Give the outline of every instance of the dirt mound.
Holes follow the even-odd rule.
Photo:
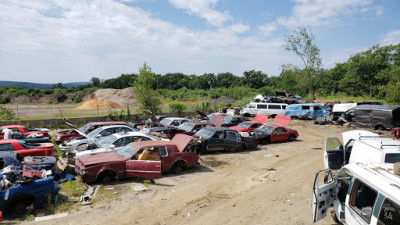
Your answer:
[[[89,95],[86,95],[83,99],[83,101],[96,100],[100,101],[101,102],[112,102],[117,104],[125,108],[128,104],[130,107],[138,105],[135,103],[136,99],[136,94],[134,94],[132,86],[124,89],[114,89],[108,88],[104,89],[100,89],[96,91]]]
[[[77,109],[113,109],[124,108],[124,107],[114,102],[108,101],[100,101],[96,99],[92,99],[94,100],[85,101],[84,103],[77,107]]]

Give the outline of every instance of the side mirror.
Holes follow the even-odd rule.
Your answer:
[[[109,146],[109,148],[113,148],[117,147],[113,144]]]
[[[101,137],[101,134],[98,134],[95,136],[96,138]]]

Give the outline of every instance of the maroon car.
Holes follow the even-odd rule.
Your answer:
[[[22,140],[14,139],[9,139],[7,140],[0,140],[0,151],[14,151],[24,156],[55,156],[54,150],[53,147],[54,147],[52,143],[28,143]]]
[[[185,152],[186,145],[194,138],[189,136],[178,134],[170,141],[152,141],[134,142],[115,152],[84,156],[75,159],[75,170],[80,173],[83,180],[88,183],[97,181],[105,183],[109,183],[114,179],[120,179],[132,177],[139,177],[149,179],[156,179],[162,177],[162,172],[179,172],[184,168],[196,165],[199,158],[197,154],[193,152]],[[147,152],[151,152],[153,156],[145,158],[142,156]]]
[[[126,125],[130,126],[131,125],[127,122],[119,121],[109,121],[105,122],[92,122],[85,125],[77,129],[81,130],[83,133],[87,134],[95,129],[99,127],[105,126],[116,125]],[[69,129],[71,130],[65,130],[57,132],[54,139],[58,145],[64,141],[76,138],[82,137],[80,134],[73,129]]]

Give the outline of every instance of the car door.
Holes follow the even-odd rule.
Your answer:
[[[207,140],[208,151],[209,150],[213,151],[216,150],[224,150],[225,148],[224,132],[222,131],[216,131],[212,137]]]
[[[278,142],[288,140],[289,136],[289,132],[285,129],[282,127],[276,127],[274,131],[272,133],[271,138],[271,142]]]
[[[344,164],[345,158],[345,154],[342,143],[341,143],[339,139],[335,137],[327,137],[325,138],[324,147],[324,165],[325,169],[329,169],[336,170],[341,168]]]
[[[229,151],[232,151],[236,149],[242,144],[240,134],[238,132],[234,131],[226,131],[225,145],[225,149]]]
[[[125,171],[126,177],[139,177],[149,179],[155,179],[160,178],[162,177],[161,170],[161,161],[157,160],[158,161],[148,160],[138,160],[134,155],[131,159],[126,161],[126,166]]]
[[[336,180],[333,179],[331,172],[328,168],[327,170],[322,170],[317,173],[315,177],[312,193],[312,219],[314,223],[322,219],[326,216],[328,209],[331,205],[335,199],[334,190],[336,186]]]

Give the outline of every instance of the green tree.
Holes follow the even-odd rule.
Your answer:
[[[170,104],[169,105],[170,111],[173,112],[179,113],[178,114],[180,117],[183,111],[184,113],[184,111],[186,108],[186,106],[184,104],[180,103],[172,103]]]
[[[93,86],[99,86],[100,83],[100,79],[97,77],[93,77],[89,80],[92,82]]]
[[[149,110],[153,112],[154,113],[161,111],[160,109],[161,101],[156,94],[156,92],[152,88],[154,74],[149,66],[145,63],[144,64],[139,70],[139,74],[133,85],[133,89],[137,96],[137,101],[140,105],[140,109],[145,110]]]
[[[11,120],[15,119],[15,113],[12,109],[8,109],[4,107],[1,104],[0,106],[0,121],[5,120]]]
[[[252,88],[260,88],[268,84],[268,79],[267,74],[265,74],[260,71],[250,70],[252,71],[246,71],[243,73],[244,77],[244,85],[247,85],[251,87]]]
[[[296,29],[292,31],[290,35],[286,36],[286,41],[285,50],[293,52],[300,57],[303,63],[304,67],[304,77],[305,83],[308,83],[314,98],[314,79],[321,65],[320,49],[314,44],[314,37],[310,29],[305,29],[307,28],[301,26]]]

